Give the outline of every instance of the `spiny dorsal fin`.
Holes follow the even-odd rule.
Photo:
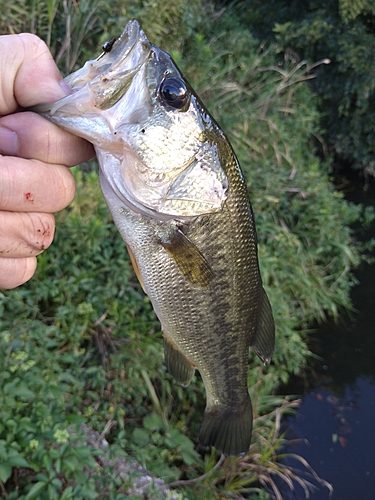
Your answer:
[[[275,344],[275,326],[271,306],[265,290],[262,287],[262,293],[260,309],[257,326],[253,342],[252,342],[251,346],[266,366],[270,364]]]
[[[165,363],[168,370],[174,378],[176,382],[183,386],[188,386],[194,374],[195,368],[181,352],[164,331],[163,330],[164,340],[164,347]]]
[[[207,287],[213,277],[213,273],[206,259],[193,243],[186,237],[180,229],[177,228],[170,242],[161,242],[161,244],[172,258],[180,271],[191,284],[202,287]]]

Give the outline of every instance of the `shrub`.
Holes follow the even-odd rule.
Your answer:
[[[375,67],[374,62],[375,40],[374,19],[375,9],[373,0],[332,0],[325,2],[310,0],[304,2],[278,0],[262,2],[256,1],[251,3],[251,8],[247,2],[235,2],[243,23],[251,28],[260,40],[276,41],[280,54],[279,65],[287,64],[290,59],[296,62],[307,60],[310,64],[327,58],[332,62],[315,70],[317,77],[312,83],[314,90],[320,97],[319,107],[324,135],[329,150],[335,154],[338,163],[351,165],[355,168],[364,171],[365,175],[375,175],[375,134],[373,124],[373,112],[375,100]]]

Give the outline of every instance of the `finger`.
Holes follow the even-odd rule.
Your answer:
[[[25,158],[34,158],[47,163],[63,164],[69,166],[74,166],[93,157],[95,153],[92,145],[86,141],[60,129],[57,125],[51,123],[44,118],[34,113],[28,112],[23,112],[10,115],[0,118],[0,153],[6,155],[17,156]]]
[[[69,170],[63,165],[52,165],[46,164],[37,160],[26,160],[22,158],[10,157],[0,157],[0,210],[27,212],[43,212],[50,213],[58,211],[66,207],[73,200],[75,193],[75,182],[73,177]]]
[[[12,289],[26,282],[34,275],[36,269],[37,261],[36,257],[29,257],[27,258],[0,258],[0,289]]]
[[[0,258],[20,258],[34,256],[38,255],[51,245],[53,239],[55,227],[55,221],[53,215],[48,213],[40,213],[12,212],[2,211],[0,214],[1,218],[0,237]]]
[[[15,111],[19,106],[28,107],[39,103],[52,102],[69,94],[69,87],[62,81],[62,77],[46,44],[35,35],[25,33],[17,35],[3,35],[0,40],[0,70],[2,77],[0,89],[0,115],[6,115]]]

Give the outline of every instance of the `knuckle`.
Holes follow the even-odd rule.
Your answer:
[[[24,47],[28,48],[30,52],[37,56],[41,53],[48,52],[48,48],[46,44],[41,38],[36,35],[32,33],[22,33],[18,35]]]

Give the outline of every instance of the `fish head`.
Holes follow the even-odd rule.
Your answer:
[[[189,218],[220,211],[227,197],[228,181],[223,166],[219,144],[223,139],[223,134],[203,106],[169,55],[151,43],[141,29],[137,21],[133,20],[127,24],[122,35],[97,59],[86,62],[83,67],[65,79],[72,89],[72,93],[52,104],[36,106],[35,110],[63,128],[92,142],[96,150],[102,175],[122,202],[134,211],[160,219],[177,218]]]

